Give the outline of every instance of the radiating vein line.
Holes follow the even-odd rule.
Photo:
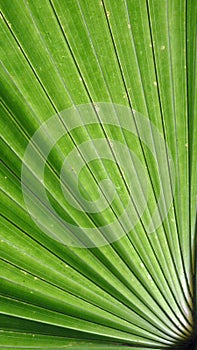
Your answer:
[[[159,88],[157,71],[155,54],[154,49],[154,44],[152,34],[151,24],[150,19],[150,12],[148,3],[146,0],[147,6],[147,11],[149,23],[150,34],[153,53],[153,59],[155,72],[156,76],[158,96],[160,109],[161,116],[163,115],[161,103]],[[166,237],[167,242],[169,251],[170,251],[174,266],[174,267],[181,290],[184,291],[179,276],[176,266],[176,264],[173,255],[172,250],[170,247],[169,241],[168,239],[168,235],[165,235]],[[161,118],[162,123],[163,133],[165,139],[166,141],[165,126],[164,128],[163,118]],[[176,208],[174,205],[174,201],[173,203],[173,208],[176,218]],[[183,296],[185,300],[189,307],[188,301],[183,292]],[[177,232],[178,232],[177,220],[176,222]],[[169,172],[170,183],[171,181],[171,177]],[[167,156],[167,160],[168,162],[168,158]],[[165,228],[164,226],[164,230],[165,232]],[[168,224],[169,226],[169,221]]]
[[[120,61],[118,55],[115,45],[115,43],[114,43],[114,47],[117,55],[117,60],[119,64],[120,70],[122,72],[122,76],[125,83],[125,88],[127,95],[129,102],[130,100],[130,98],[129,93],[127,89],[125,80],[124,79],[124,74],[122,70]],[[113,43],[114,41],[113,36],[112,32],[111,33]],[[144,158],[146,161],[146,158],[144,154]],[[106,13],[106,18],[108,17]],[[109,22],[107,18],[108,24]]]
[[[93,44],[92,43],[92,45],[93,45]]]
[[[157,71],[156,58],[155,50],[154,47],[153,36],[151,28],[150,10],[149,5],[149,4],[146,0],[147,6],[148,19],[150,24],[150,32],[152,45],[153,51],[153,59],[155,70],[155,71],[157,82],[159,82]],[[176,206],[173,200],[173,206],[175,215],[175,219],[177,230],[177,236],[179,244],[179,249],[182,265],[182,267],[185,275],[185,271],[183,258],[182,254],[180,241],[178,223]],[[168,244],[174,264],[175,270],[176,271],[178,280],[179,280],[180,286],[183,292],[185,292],[179,277],[177,267],[176,269],[176,264],[175,260],[174,255],[169,245],[169,242],[167,238],[167,240]],[[159,84],[157,84],[158,88],[158,92],[159,104],[160,108],[161,116],[163,116],[162,106],[161,99],[160,95]],[[162,121],[164,137],[165,137],[166,133],[165,134],[164,118],[162,117],[161,119]],[[189,308],[191,308],[190,304],[189,304],[187,299],[185,293],[183,293],[184,298],[187,303]],[[187,289],[189,287],[187,283]],[[170,183],[171,181],[171,176],[170,178]]]
[[[125,1],[125,6],[127,11],[128,21],[130,25],[131,29],[131,34],[132,32],[132,26],[129,17],[128,8],[126,0]],[[181,289],[182,289],[182,286],[179,277],[174,260],[173,260],[174,268],[176,272],[177,276]],[[169,243],[167,236],[168,238],[167,234],[166,236],[169,252],[170,250],[172,258],[173,259],[173,256]],[[146,102],[146,108],[147,106],[147,102],[144,90],[143,82],[142,85],[142,86],[144,98]],[[139,75],[141,79],[141,83],[142,82],[142,78],[141,73],[139,68]],[[163,131],[164,137],[165,139],[165,133],[164,124],[163,126]],[[151,25],[149,21],[150,34],[151,36]],[[131,40],[133,44],[134,38],[133,40],[133,35],[131,35]],[[137,61],[138,59],[136,54],[136,50],[134,50]],[[157,71],[155,68],[155,72],[157,76]],[[173,201],[173,206],[175,211],[174,203]],[[154,51],[153,53],[153,60],[154,58]],[[158,94],[159,99],[160,98],[160,94]],[[152,48],[153,46],[153,40],[152,42]],[[161,118],[162,122],[163,122],[163,117],[162,120]],[[171,178],[170,176],[170,180],[171,182]],[[165,232],[165,228],[164,226],[164,230]],[[140,67],[140,65],[137,66]],[[157,80],[158,82],[158,77]],[[159,90],[158,91],[159,93]],[[161,106],[160,107],[161,109]],[[162,110],[161,111],[162,113]]]
[[[123,73],[119,59],[119,58],[116,48],[111,30],[108,17],[107,15],[107,11],[105,6],[104,1],[102,1],[104,9],[105,9],[106,20],[107,20],[109,28],[111,35],[112,40],[114,45],[114,50],[116,54],[117,60],[122,77],[124,83],[125,89],[129,103],[130,103],[130,98],[129,93],[127,89],[126,84],[124,77],[124,73]],[[183,313],[183,310],[180,308],[181,313],[185,316]],[[179,306],[178,302],[177,301],[177,306]],[[144,157],[146,160],[145,154]],[[164,276],[165,278],[165,273]],[[175,299],[176,301],[176,298]],[[189,324],[189,321],[188,322]]]
[[[173,117],[175,129],[175,135],[177,135],[177,123],[176,119],[175,100],[174,81],[173,66],[172,61],[171,42],[170,32],[169,23],[169,4],[167,0],[166,13],[167,11],[168,38],[169,52],[170,65],[170,69],[171,73],[170,75],[171,77],[172,93],[172,101],[173,113]],[[188,273],[186,270],[186,268],[183,254],[181,244],[181,240],[180,242],[180,250],[181,258],[183,263],[183,267],[185,275],[187,285],[190,296],[192,296],[188,279]],[[179,203],[181,203],[180,192],[181,194],[180,183],[180,173],[179,162],[178,164],[176,160],[177,171],[178,181],[178,185],[177,183],[178,189]],[[176,159],[179,159],[179,151],[178,142],[177,138],[175,138],[176,148]],[[182,226],[182,220],[178,223]],[[179,213],[179,220],[180,218],[180,214],[182,213]],[[181,227],[179,231],[183,229]],[[180,241],[179,233],[178,237]]]
[[[116,213],[115,213],[113,208],[111,208],[111,206],[105,194],[103,193],[105,198],[109,204],[109,205],[111,209],[114,213],[114,214],[122,227],[123,227],[118,218]],[[52,171],[56,176],[57,178],[57,174],[54,168],[47,162],[47,163],[52,170]],[[94,222],[94,220],[90,217],[88,213],[87,214],[87,215],[92,222],[94,223],[95,227],[97,227],[98,231],[99,229],[100,228],[96,226]],[[75,145],[76,145],[73,139],[71,136],[71,139]],[[81,184],[81,185],[84,190],[85,191],[86,191],[84,187],[83,188],[83,184]],[[15,118],[16,123],[19,125],[17,120]],[[63,184],[66,185],[64,181],[63,180]],[[100,185],[97,182],[98,186]],[[74,195],[71,192],[72,196]],[[61,153],[62,153],[60,149],[59,149]],[[81,153],[80,151],[79,149],[79,153]],[[27,100],[26,103],[28,104]],[[77,148],[78,150],[78,147],[76,146]],[[46,132],[48,131],[47,129]],[[21,129],[21,126],[20,127]],[[29,140],[29,137],[28,138]],[[107,241],[106,242],[107,244]]]
[[[72,316],[66,315],[62,313],[58,313],[54,311],[48,310],[42,307],[34,306],[33,304],[25,302],[20,302],[14,299],[6,297],[0,296],[1,301],[4,308],[3,314],[7,314],[11,315],[18,316],[20,310],[20,306],[22,306],[23,313],[22,317],[34,320],[37,319],[44,324],[46,321],[46,314],[45,309],[52,318],[48,323],[54,325],[61,326],[64,328],[70,328],[74,330],[78,330],[88,333],[101,335],[116,339],[129,341],[131,343],[137,343],[141,342],[143,344],[144,340],[148,339],[135,335],[132,339],[130,334],[123,331],[113,329],[107,326],[108,325],[102,326],[97,324],[95,328],[96,324],[90,321],[79,320]],[[6,311],[6,305],[7,303],[11,304],[13,307],[10,312]],[[152,341],[153,344],[159,344],[153,340]],[[59,317],[58,321],[56,320],[58,315]],[[73,321],[75,322],[75,326],[73,326]],[[170,342],[166,342],[167,344]]]
[[[125,5],[127,10],[128,22],[131,28],[132,28],[129,17],[128,10],[126,2]],[[139,74],[141,78],[141,73],[139,69],[139,73]],[[135,49],[134,52],[136,57],[137,57],[136,54]],[[153,251],[154,250],[153,246],[151,244],[152,247]],[[143,94],[144,92],[144,87],[143,89]],[[145,100],[146,98],[145,97],[145,93],[144,96]],[[133,40],[130,41],[133,43]],[[151,243],[151,242],[150,240],[150,245]],[[143,83],[142,86],[143,88]],[[138,67],[139,68],[139,64]],[[175,266],[174,268],[176,268]],[[131,37],[132,39],[132,36]],[[142,78],[141,79],[142,81]]]
[[[147,306],[150,310],[150,311],[154,313],[154,309],[150,309],[149,305],[146,303],[146,308]],[[162,307],[161,309],[163,313],[164,311],[164,314],[168,317],[169,317],[168,315]],[[135,295],[136,295],[134,290],[130,290],[134,296]],[[24,210],[18,202],[16,202],[17,204],[18,205]],[[160,319],[160,317],[159,316],[155,314],[156,317]],[[165,323],[163,319],[160,320],[164,323]],[[142,302],[145,303],[145,301],[142,299]],[[133,274],[137,279],[139,278]],[[139,296],[138,294],[138,299],[141,299]],[[8,197],[10,196],[6,193],[6,194]],[[100,260],[99,262],[102,264],[103,264]],[[153,298],[152,296],[153,300],[155,299],[153,295]],[[124,304],[127,306],[128,308],[128,304]],[[13,200],[15,201],[12,197],[12,202]],[[94,258],[96,257],[93,254]],[[108,268],[105,266],[104,264],[105,268]],[[139,282],[141,283],[140,279]],[[171,322],[173,323],[172,319]],[[157,300],[154,301],[157,302]],[[149,321],[150,323],[150,318]],[[126,288],[128,288],[127,286]],[[131,300],[130,301],[131,303]],[[149,316],[148,317],[149,319]],[[169,328],[169,325],[168,326]]]
[[[146,328],[139,325],[136,326],[136,324],[127,318],[123,318],[123,316],[120,316],[120,314],[112,312],[112,307],[108,310],[95,303],[94,304],[94,299],[91,300],[91,303],[87,300],[76,294],[71,293],[71,292],[64,289],[60,286],[53,283],[48,280],[47,280],[40,277],[39,278],[40,281],[44,281],[48,285],[54,287],[75,297],[80,299],[81,300],[106,312],[117,317],[121,320],[126,321],[131,324],[134,328],[135,330],[132,332],[131,330],[131,335],[132,333],[137,335],[138,334],[134,332],[139,328],[139,331],[145,331],[147,336],[147,329]],[[12,266],[16,268],[20,271],[20,268],[16,265],[4,259],[0,258],[0,260],[4,262],[12,267]],[[168,335],[163,332],[160,335],[163,339],[168,340],[172,340],[172,338]],[[32,274],[30,271],[26,270],[28,269],[23,269],[23,271],[28,273],[29,277],[34,277],[39,275]],[[150,336],[154,334],[153,331],[148,330],[150,334]],[[18,282],[12,282],[18,284],[20,283]],[[13,280],[9,279],[10,283]],[[38,306],[40,305],[38,304],[34,304]],[[80,317],[79,317],[79,319],[84,319]],[[161,332],[159,328],[157,329]],[[113,306],[114,308],[114,304],[112,304]],[[86,320],[88,319],[83,318]],[[98,323],[101,324],[103,323]]]
[[[106,140],[108,144],[110,150],[117,165],[119,169],[120,175],[124,182],[126,188],[128,192],[129,195],[130,193],[126,180],[122,171],[118,164],[115,153],[114,153],[113,149],[110,144],[107,133],[104,126],[103,127],[102,122],[96,109],[95,104],[97,102],[94,102],[90,92],[86,83],[83,77],[83,75],[72,51],[72,49],[69,43],[65,33],[63,29],[57,14],[56,13],[55,8],[51,0],[50,1],[50,2],[56,18],[60,27],[62,33],[68,47],[71,55],[76,66],[78,72],[83,82],[84,86],[84,87],[91,102],[94,110],[99,122]],[[106,80],[102,71],[102,69],[100,64],[95,50],[94,45],[91,40],[93,49],[100,71],[107,87],[108,93],[110,97],[111,102],[113,103],[112,97]],[[91,37],[84,19],[81,7],[78,1],[77,2],[79,7],[87,30],[89,34],[90,41]],[[132,198],[131,199],[132,201],[136,211],[139,217],[139,214],[136,205]],[[125,140],[125,138],[124,134],[121,128],[121,132]],[[114,109],[116,116],[117,116],[115,107]],[[106,171],[107,173],[107,171],[104,164],[103,165]],[[121,200],[119,194],[118,195],[121,203]],[[140,216],[138,220],[141,220]],[[128,233],[124,230],[126,234]],[[106,195],[103,192],[104,196]],[[118,116],[117,118],[119,121]],[[115,211],[114,214],[116,215]]]
[[[117,320],[112,318],[112,324],[114,321],[114,325],[108,325],[108,327],[116,329],[120,329],[116,327],[118,327],[118,322],[121,322],[121,320],[125,322],[126,321],[127,322],[122,324],[122,325],[128,328],[127,332],[131,334],[140,335],[139,332],[145,332],[141,334],[141,335],[148,339],[158,340],[158,338],[159,334],[155,333],[152,333],[151,331],[136,325],[133,323],[111,312],[109,312],[99,306],[99,310],[103,310],[106,314],[98,314],[99,317],[98,324],[103,325],[104,319],[109,320],[109,315],[114,315],[117,319]],[[13,284],[17,285],[21,285],[20,281],[13,281],[13,280],[9,278],[7,279],[4,275],[6,274],[4,273],[2,278],[8,280],[9,282],[13,282]],[[14,264],[6,262],[4,259],[1,259],[7,265],[6,269],[8,269],[12,267],[16,267]],[[161,337],[166,340],[172,340],[172,338],[168,336],[166,338],[165,334],[161,333],[160,336]],[[36,291],[35,287],[30,285],[26,283],[26,288],[29,289]],[[56,288],[56,286],[45,280],[41,279],[41,280],[39,278],[39,281],[44,281],[48,285],[50,285]],[[85,305],[80,305],[80,308],[85,307],[87,303],[87,301],[78,297],[73,297],[78,298],[85,302]],[[75,302],[72,304],[72,298],[69,302],[64,305],[74,305],[75,308],[76,306]],[[81,319],[87,321],[87,315],[83,317],[79,315],[78,319]],[[47,308],[47,309],[58,312],[59,313],[58,307],[57,305],[57,309],[51,308],[52,307]],[[54,299],[52,295],[48,294],[50,293],[48,290],[47,295],[51,299],[49,300]],[[134,328],[129,330],[129,329],[127,323],[132,324],[130,325]],[[28,278],[30,277],[34,277],[35,275],[28,273]],[[39,306],[42,304],[34,302],[33,305]],[[43,294],[45,292],[43,291],[39,291],[39,293]],[[12,297],[9,292],[7,297]],[[97,311],[95,310],[91,310],[92,313]],[[62,291],[62,288],[58,287],[57,288]],[[56,300],[60,302],[60,297]],[[15,298],[22,301],[19,297]],[[94,304],[90,304],[97,307],[98,307],[98,306]],[[16,273],[18,269],[18,273],[20,270],[17,268]],[[24,301],[28,303],[30,302],[28,301]],[[157,337],[153,337],[154,334]],[[73,302],[77,300],[74,299],[73,301]],[[66,299],[66,295],[65,293],[65,297]],[[68,294],[72,295],[71,293]],[[62,312],[64,313],[63,309]],[[72,316],[72,314],[69,315]]]
[[[196,97],[195,92],[197,92],[197,80],[196,78],[197,74],[196,69],[197,71],[197,27],[196,23],[197,15],[197,8],[196,4],[192,9],[193,2],[189,0],[186,4],[186,44],[186,62],[187,84],[187,92],[188,122],[189,158],[189,169],[188,167],[189,175],[189,200],[190,204],[189,208],[190,212],[190,220],[191,252],[191,263],[193,274],[195,270],[195,223],[196,217],[192,218],[193,212],[193,207],[192,200],[194,203],[194,210],[197,209],[197,200],[195,200],[195,193],[192,192],[195,187],[195,177],[197,180],[197,167],[195,175],[195,159],[194,155],[195,145],[195,101]],[[191,58],[192,60],[191,53],[193,57],[191,64],[190,62]],[[192,25],[194,22],[194,32]],[[193,32],[195,34],[192,36]]]
[[[103,194],[103,195],[109,204],[110,209],[111,209],[119,222],[120,222],[119,219],[110,204],[105,194],[100,187],[99,183],[97,181],[94,176],[94,175],[89,167],[88,167],[90,172],[92,176],[93,176],[95,180],[98,185],[98,186]],[[36,74],[36,78],[38,78],[40,83],[40,79],[38,77],[32,65],[28,59],[22,47],[20,46],[21,50],[23,53],[27,61],[31,68],[34,72],[34,74]],[[61,120],[61,115],[59,114],[57,109],[53,103],[52,105],[55,109],[56,112],[60,118]],[[12,33],[12,34],[19,45],[21,45],[18,42],[14,34],[11,30],[10,27],[9,29]],[[73,142],[77,148],[80,154],[80,151],[71,136],[72,143]],[[42,83],[42,89],[43,87],[45,92],[46,90]],[[120,202],[122,206],[122,202],[120,200]],[[65,86],[65,83],[63,81],[64,86]],[[63,124],[66,129],[64,122]],[[59,76],[60,76],[58,71],[57,71]],[[70,98],[72,97],[69,94]],[[119,224],[122,226],[122,223]],[[66,90],[67,92],[68,94],[68,90]],[[128,233],[125,231],[124,229],[125,233]],[[62,78],[60,77],[62,81]],[[47,96],[48,98],[48,93]],[[86,165],[88,166],[88,164]],[[51,99],[50,100],[51,102]],[[96,110],[95,111],[96,113]],[[109,145],[110,147],[110,144]],[[82,186],[83,188],[83,185]]]
[[[189,232],[189,240],[190,248],[189,246],[190,256],[190,266],[191,266],[190,270],[192,270],[192,259],[193,255],[192,248],[192,234],[191,229],[192,231],[191,224],[191,212],[192,214],[191,207],[191,203],[192,199],[191,192],[191,157],[190,138],[192,143],[192,137],[190,134],[190,120],[189,115],[190,117],[189,94],[189,83],[188,62],[188,43],[187,45],[188,37],[188,29],[187,25],[188,13],[188,5],[186,1],[185,4],[185,16],[186,20],[185,27],[185,34],[186,52],[185,56],[186,60],[186,96],[187,102],[186,100],[187,106],[187,128],[188,150],[188,179],[189,177],[188,186],[188,193],[189,205],[188,209],[189,213],[189,228],[188,226]],[[191,289],[192,299],[192,303],[193,301],[194,296],[194,291],[192,290]],[[193,290],[194,286],[192,286]]]
[[[7,218],[3,216],[4,219],[14,226],[21,232],[26,235],[32,240],[32,237],[22,229],[15,224],[13,223]],[[55,255],[58,259],[62,260],[59,256],[54,253],[54,251],[50,251],[47,247],[42,245],[41,243],[36,241],[38,244],[42,246],[42,248],[43,248],[53,255]],[[78,298],[78,295],[76,294],[74,294],[68,290],[65,290],[69,293],[77,296]],[[159,331],[160,330],[162,329],[158,327],[160,326],[156,323],[156,327]],[[131,314],[135,312],[131,310],[129,311]],[[90,279],[85,275],[84,276],[86,279]],[[165,333],[163,334],[167,334],[164,330],[163,328],[162,331]],[[92,303],[94,299],[91,299],[91,303]],[[101,290],[102,290],[100,286],[98,286]],[[111,294],[110,296],[113,298],[113,297]],[[139,316],[139,320],[140,318],[142,316]],[[58,288],[58,285],[54,285],[57,286]],[[89,303],[89,300],[85,300],[88,301]],[[97,303],[96,306],[98,306]],[[80,274],[81,276],[81,271]],[[92,282],[91,279],[90,281]],[[93,305],[95,305],[94,303]],[[128,319],[127,320],[128,322]]]

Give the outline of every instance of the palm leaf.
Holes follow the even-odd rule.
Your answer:
[[[1,348],[54,349],[62,348],[83,349],[176,348],[195,349],[196,341],[196,190],[197,183],[196,158],[196,28],[197,3],[191,0],[130,0],[111,1],[45,0],[41,1],[1,0],[1,31],[2,35],[1,56],[1,197],[0,315],[1,325],[0,340]]]

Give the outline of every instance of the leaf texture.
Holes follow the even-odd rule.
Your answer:
[[[196,162],[196,110],[196,31],[197,3],[191,0],[119,0],[85,0],[1,1],[1,120],[1,159],[0,168],[1,184],[0,205],[1,209],[0,226],[0,348],[23,349],[111,349],[147,349],[195,348],[196,334],[196,218],[197,179]]]

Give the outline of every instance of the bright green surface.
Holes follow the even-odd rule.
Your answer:
[[[49,348],[95,349],[115,347],[114,343],[121,344],[148,346],[161,349],[189,335],[192,330],[193,285],[192,278],[195,273],[195,236],[197,181],[196,152],[197,148],[196,61],[196,21],[197,3],[192,0],[117,0],[77,0],[1,0],[1,60],[1,145],[0,182],[1,186],[0,207],[2,216],[0,220],[0,275],[1,313],[0,326],[5,332],[0,332],[0,347]],[[119,142],[135,153],[146,169],[148,196],[147,207],[137,225],[127,234],[127,222],[118,221],[117,228],[121,238],[109,245],[89,249],[63,245],[50,237],[35,224],[28,212],[23,196],[21,182],[22,163],[26,148],[30,139],[41,125],[50,118],[68,108],[89,103],[95,104],[103,102],[130,107],[149,119],[161,134],[171,152],[175,169],[175,193],[173,202],[163,223],[153,234],[147,234],[147,226],[161,190],[167,203],[169,187],[159,188],[156,164],[153,156],[146,145],[128,131],[112,125],[79,127],[60,139],[50,153],[45,166],[45,184],[50,202],[61,218],[77,226],[96,228],[101,235],[100,227],[120,216],[129,199],[127,183],[130,180],[112,160],[95,160],[82,170],[79,179],[79,189],[86,200],[94,201],[99,198],[99,182],[110,177],[118,189],[114,201],[110,204],[105,196],[106,210],[91,214],[76,209],[65,199],[59,184],[59,176],[65,156],[83,142],[105,137],[109,143],[114,140]],[[160,144],[153,140],[159,160],[170,161],[165,154],[161,154]],[[143,192],[139,192],[136,204],[144,203]],[[96,148],[93,143],[88,152],[96,154]],[[76,185],[70,177],[70,189]],[[99,345],[100,341],[108,342],[107,345]],[[43,139],[47,144],[47,135],[43,135]],[[132,122],[132,112],[127,123]],[[166,173],[167,182],[171,174]]]

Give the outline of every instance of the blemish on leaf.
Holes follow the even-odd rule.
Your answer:
[[[20,270],[22,274],[23,273],[25,275],[27,275],[27,272],[23,270]]]
[[[109,19],[110,13],[109,11],[106,11],[106,15]]]

